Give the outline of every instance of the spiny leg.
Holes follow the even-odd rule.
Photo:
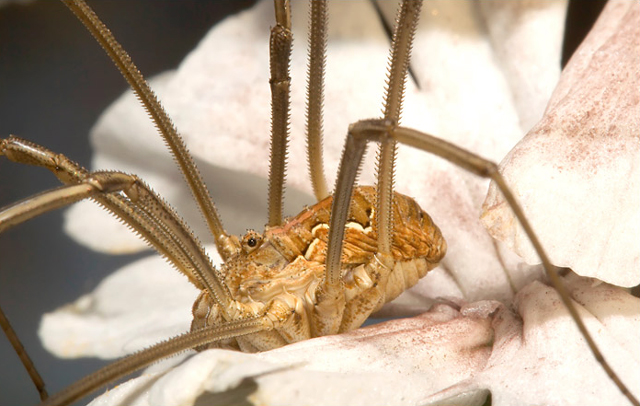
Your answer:
[[[82,183],[62,186],[58,188],[41,193],[0,209],[0,233],[12,227],[46,212],[59,208],[99,193],[117,191],[129,186],[130,182],[126,179],[117,186],[112,182],[106,181],[111,186],[101,187],[99,178],[103,175],[109,177],[109,172],[86,177]],[[0,325],[14,348],[37,390],[42,400],[47,399],[47,393],[44,387],[44,383],[38,372],[8,320],[0,307]],[[0,140],[0,155],[7,153],[7,140]],[[9,152],[10,156],[14,155]]]
[[[80,184],[62,186],[39,193],[0,209],[0,233],[41,214],[64,207],[99,193],[99,191],[89,184]]]
[[[205,218],[214,237],[217,248],[222,258],[226,261],[238,252],[240,245],[236,237],[228,235],[224,229],[214,204],[198,170],[182,139],[173,125],[167,114],[129,56],[89,6],[83,0],[63,0],[64,4],[76,15],[105,50],[139,98],[155,123],[177,162]],[[213,294],[226,312],[227,306],[231,300],[228,290],[224,285],[219,274],[214,270],[209,275],[205,275],[205,280],[209,279]]]
[[[291,324],[297,320],[295,313],[285,299],[276,299],[268,303],[258,315],[251,317],[239,319],[201,328],[175,337],[123,358],[97,371],[74,383],[60,392],[47,399],[42,405],[53,406],[67,405],[76,400],[93,392],[102,387],[151,364],[160,359],[174,355],[187,350],[219,341],[277,329]]]
[[[322,147],[323,131],[324,76],[326,56],[327,30],[328,25],[327,0],[315,0],[310,2],[310,23],[308,65],[306,126],[307,136],[307,155],[311,182],[315,197],[319,201],[325,198],[329,195],[327,184],[324,174]]]
[[[79,184],[67,185],[43,192],[22,200],[0,210],[0,233],[16,225],[47,212],[60,208],[100,193],[112,193],[122,191],[130,187],[135,179],[127,175],[110,172],[94,172]],[[45,400],[48,396],[45,387],[44,382],[38,372],[1,308],[0,309],[0,325],[11,343],[40,395],[41,400]]]
[[[406,77],[409,63],[411,46],[421,8],[421,1],[403,1],[398,12],[398,20],[391,50],[388,85],[385,97],[385,119],[396,122],[400,115]],[[379,252],[389,255],[392,236],[393,223],[391,217],[392,213],[391,206],[393,194],[393,169],[395,158],[395,141],[389,137],[381,143],[381,150],[379,154],[377,197],[378,210],[377,219]],[[326,285],[336,285],[340,279],[340,251],[336,252],[328,252],[326,271]],[[333,209],[345,210],[338,216],[346,219],[351,192],[345,194],[345,200],[336,205],[336,198],[334,194],[334,203],[332,207],[332,219],[335,213]],[[342,190],[350,184],[352,188],[352,182],[344,181],[339,173],[337,180],[335,191]],[[352,168],[345,168],[354,178],[358,171],[358,164]],[[345,151],[345,155],[349,149],[347,144]],[[343,223],[338,229],[345,227]],[[346,143],[350,143],[348,138]],[[337,241],[337,236],[333,239]]]
[[[270,82],[272,98],[271,103],[272,110],[271,123],[271,137],[270,160],[268,210],[268,226],[277,226],[282,224],[283,208],[283,196],[289,127],[290,103],[290,59],[293,36],[291,32],[291,24],[290,5],[288,0],[274,0],[276,24],[271,30],[270,43]]]
[[[128,225],[165,257],[180,271],[188,277],[198,288],[207,290],[220,305],[226,319],[231,319],[227,312],[231,300],[229,292],[218,271],[214,268],[199,242],[179,216],[143,182],[134,175],[119,174],[128,178],[130,183],[124,191],[125,195],[114,193],[103,193],[93,196],[94,200],[103,206]],[[12,136],[8,138],[0,140],[0,153],[15,162],[43,167],[53,172],[59,180],[68,185],[83,184],[92,174],[63,155],[55,153],[39,145]],[[115,176],[115,172],[110,173]]]
[[[0,209],[0,233],[5,231],[14,226],[45,213],[64,207],[101,193],[110,193],[123,191],[131,186],[133,179],[129,176],[120,173],[108,172],[94,172],[79,184],[65,185],[39,193]]]
[[[367,142],[371,141],[382,142],[388,137],[392,137],[399,142],[434,154],[449,161],[466,170],[482,177],[489,178],[495,182],[516,216],[535,249],[553,286],[558,292],[562,300],[594,355],[609,377],[633,405],[640,406],[639,402],[620,379],[601,353],[579,315],[569,295],[560,278],[556,267],[552,264],[529,223],[522,209],[494,163],[445,141],[419,131],[396,126],[394,122],[374,119],[360,121],[351,125],[349,131],[338,174],[339,184],[336,188],[331,211],[330,232],[328,243],[327,266],[331,260],[339,262],[350,198],[357,173],[357,169],[361,162]]]
[[[126,190],[135,182],[135,178],[124,174],[111,172],[95,172],[85,178],[78,184],[66,185],[40,193],[15,203],[0,210],[0,233],[16,225],[47,212],[63,207],[83,199],[102,193],[112,193]],[[1,308],[0,309],[0,325],[11,343],[39,393],[41,400],[45,400],[48,396],[45,387],[44,382],[38,372]]]
[[[129,56],[107,28],[88,5],[83,0],[62,0],[65,5],[74,13],[101,45],[132,88],[153,120],[173,155],[214,237],[216,245],[221,256],[225,261],[235,254],[240,248],[238,240],[227,234],[223,226],[216,209],[200,173],[197,168],[181,137],[155,95]]]
[[[405,85],[410,61],[411,48],[423,1],[403,0],[397,14],[396,23],[389,60],[387,84],[384,101],[384,119],[392,122],[399,123],[401,114]],[[393,198],[394,169],[397,151],[396,140],[389,138],[381,143],[378,153],[377,174],[377,209],[374,221],[378,232],[378,251],[382,254],[387,255],[391,254],[391,246],[393,227],[393,212],[392,208]]]
[[[342,286],[340,260],[344,235],[344,227],[352,194],[353,181],[345,180],[339,172],[335,190],[346,190],[340,198],[334,194],[330,224],[329,242],[333,241],[334,250],[328,248],[324,280],[318,288],[317,297],[317,318],[322,320],[323,330],[319,333],[323,335],[336,333],[339,329],[344,309],[344,290]],[[410,58],[410,52],[422,5],[422,1],[404,0],[400,5],[389,60],[388,78],[384,104],[384,119],[396,122],[400,117],[403,96]],[[393,184],[396,150],[395,139],[387,137],[379,144],[377,173],[378,177],[376,211],[374,226],[378,234],[378,260],[385,266],[390,264],[393,223]],[[350,174],[354,179],[358,172],[359,164],[348,169]],[[355,154],[364,153],[366,142],[360,148],[352,145]],[[336,250],[338,238],[340,242],[340,248]],[[343,210],[344,212],[336,213],[332,210]],[[388,271],[380,277],[385,278]],[[343,153],[347,154],[348,148]]]

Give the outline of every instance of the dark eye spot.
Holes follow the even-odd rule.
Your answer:
[[[250,237],[247,241],[247,245],[250,247],[255,247],[257,245],[257,241],[254,237]]]

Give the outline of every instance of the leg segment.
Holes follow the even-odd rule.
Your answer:
[[[129,356],[123,358],[81,379],[43,402],[43,406],[55,406],[67,405],[114,381],[145,367],[160,359],[171,356],[190,349],[206,345],[214,342],[231,338],[244,337],[249,335],[263,332],[267,333],[277,328],[286,328],[291,325],[295,317],[290,307],[285,303],[276,299],[270,302],[260,314],[253,317],[230,321],[192,331],[159,343]]]
[[[361,142],[352,137],[348,137],[335,189],[330,224],[330,235],[327,256],[325,281],[320,286],[318,293],[317,318],[324,321],[322,334],[332,334],[340,330],[338,320],[342,319],[345,300],[342,286],[340,260],[344,235],[344,229],[355,178],[367,143]],[[384,105],[384,119],[396,123],[400,117],[403,96],[410,58],[410,52],[422,5],[422,1],[406,0],[401,2],[392,43]],[[377,170],[377,199],[374,225],[378,233],[378,260],[381,265],[380,274],[387,275],[391,271],[382,264],[391,264],[391,246],[393,227],[393,183],[396,152],[396,141],[391,137],[385,137],[380,142]],[[355,162],[348,167],[343,166],[345,160]]]
[[[401,3],[396,20],[397,21],[393,38],[390,56],[390,65],[388,69],[388,76],[384,102],[384,119],[394,122],[399,123],[405,86],[409,65],[411,48],[420,13],[422,1],[406,0]],[[377,175],[377,207],[375,225],[378,231],[378,252],[387,255],[391,253],[391,246],[393,227],[394,222],[392,216],[394,170],[397,151],[396,141],[389,137],[386,141],[380,142],[380,147],[378,152]]]
[[[23,365],[27,371],[39,394],[42,401],[48,398],[48,394],[45,388],[44,382],[27,353],[18,337],[1,308],[0,309],[0,326],[9,340],[20,359]]]
[[[307,153],[310,177],[315,197],[319,201],[329,196],[327,184],[324,174],[324,170],[322,154],[323,124],[323,106],[324,74],[326,55],[327,29],[328,25],[327,6],[327,0],[320,0],[310,2],[309,57],[307,87],[307,111],[306,115],[307,123],[306,127],[307,135]]]
[[[291,30],[290,4],[288,0],[275,0],[276,26],[271,29],[270,46],[270,70],[271,76],[270,81],[272,97],[271,101],[272,111],[272,117],[269,183],[269,200],[268,226],[277,226],[282,224],[283,208],[283,195],[289,128],[290,100],[290,82],[289,71],[290,59],[293,36]]]
[[[40,193],[17,202],[0,210],[0,233],[18,224],[50,211],[61,208],[87,198],[92,197],[100,193],[112,193],[122,191],[131,186],[133,179],[126,175],[120,173],[104,172],[95,172],[78,184],[63,186]]]

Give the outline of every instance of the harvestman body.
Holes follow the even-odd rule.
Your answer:
[[[557,289],[566,296],[557,274],[494,164],[448,143],[398,125],[411,44],[420,9],[420,2],[403,1],[393,42],[383,119],[359,121],[350,127],[333,197],[328,198],[284,223],[282,219],[282,188],[288,129],[289,92],[288,63],[291,44],[290,19],[287,3],[276,1],[276,25],[272,30],[271,50],[272,124],[272,148],[269,222],[264,235],[249,231],[242,239],[227,235],[191,158],[168,118],[125,53],[87,7],[82,2],[66,2],[98,40],[137,92],[163,134],[207,220],[225,265],[219,270],[213,267],[201,246],[180,218],[137,177],[119,172],[88,172],[65,157],[13,136],[2,140],[0,152],[10,160],[41,166],[53,171],[65,186],[24,200],[0,212],[0,231],[48,211],[91,196],[134,229],[202,291],[194,306],[194,319],[191,332],[108,366],[45,402],[49,404],[66,404],[125,374],[147,365],[156,359],[187,348],[213,346],[227,346],[247,351],[267,350],[308,338],[349,331],[360,326],[371,313],[412,285],[434,267],[445,254],[446,244],[436,226],[412,199],[392,192],[395,143],[399,142],[437,154],[474,173],[494,180],[532,241]],[[381,142],[377,188],[353,186],[366,144],[370,141]],[[322,66],[326,27],[325,10],[320,2],[314,4],[311,47],[311,70]],[[310,135],[310,165],[316,196],[319,200],[326,195],[317,133]],[[321,122],[322,84],[310,90],[309,128],[322,128],[314,120]],[[564,299],[573,315],[577,315],[569,299]],[[588,337],[583,325],[579,322],[582,332]]]

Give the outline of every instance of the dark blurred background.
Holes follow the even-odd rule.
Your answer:
[[[73,16],[60,3],[47,0],[21,4],[11,4],[0,8],[0,137],[16,134],[65,154],[86,167],[90,164],[90,148],[86,136],[100,113],[125,90],[126,84],[100,48]],[[60,232],[62,225],[61,212],[54,212],[25,223],[0,235],[0,304],[14,326],[52,393],[104,364],[97,360],[58,360],[43,350],[36,335],[41,314],[56,308],[92,290],[104,276],[132,260],[132,256],[110,256],[96,253],[79,246]],[[214,23],[235,10],[247,7],[252,1],[141,0],[135,1],[119,0],[90,3],[130,54],[146,77],[175,67]],[[0,207],[35,193],[58,185],[56,179],[45,170],[11,163],[0,157]],[[39,397],[5,337],[0,335],[0,406],[37,404]],[[568,58],[590,28],[605,1],[576,2],[570,4],[564,60]]]

